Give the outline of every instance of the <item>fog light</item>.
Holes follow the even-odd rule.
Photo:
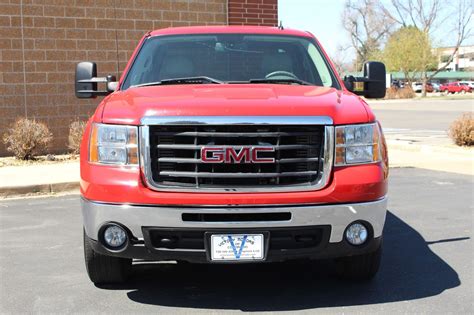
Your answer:
[[[117,225],[110,225],[105,229],[104,234],[104,240],[106,244],[107,245],[112,248],[118,248],[124,245],[127,240],[127,234],[124,230],[124,229]]]
[[[353,223],[347,227],[345,234],[345,237],[348,242],[353,245],[360,245],[364,243],[367,239],[368,237],[368,233],[367,229],[363,224],[359,223]]]

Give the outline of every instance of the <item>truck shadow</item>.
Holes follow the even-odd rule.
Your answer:
[[[458,274],[443,260],[430,250],[429,245],[418,232],[388,211],[385,229],[384,250],[382,266],[376,278],[370,283],[345,282],[331,277],[331,266],[328,262],[243,265],[148,264],[134,265],[134,277],[127,285],[120,287],[109,287],[105,289],[122,290],[129,290],[127,294],[131,300],[140,303],[173,307],[207,309],[221,309],[249,311],[276,311],[299,310],[326,307],[373,304],[418,299],[437,295],[446,290],[460,285]],[[437,242],[458,241],[468,238],[459,238],[450,240],[441,240]]]

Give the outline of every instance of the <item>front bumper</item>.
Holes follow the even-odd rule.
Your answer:
[[[244,207],[240,206],[217,207],[213,206],[192,207],[186,206],[121,205],[101,203],[82,199],[82,208],[85,231],[95,251],[109,255],[142,259],[169,260],[183,260],[199,262],[206,262],[206,249],[166,249],[153,247],[147,234],[150,229],[165,229],[179,232],[186,231],[235,233],[258,231],[268,233],[269,237],[278,230],[284,230],[321,229],[321,238],[317,246],[290,251],[281,250],[269,254],[267,261],[277,261],[293,258],[322,258],[358,254],[373,251],[380,243],[386,215],[387,198],[370,202],[346,204],[259,206]],[[98,240],[101,227],[110,222],[118,223],[126,228],[130,234],[131,242],[124,250],[117,252],[108,251]],[[347,226],[354,221],[362,221],[368,223],[370,231],[370,241],[362,247],[351,246],[344,240],[343,235]],[[239,221],[239,216],[246,216],[245,220]],[[248,217],[257,219],[248,221]],[[264,218],[278,218],[273,220]]]

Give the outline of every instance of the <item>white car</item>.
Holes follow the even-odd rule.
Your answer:
[[[471,89],[474,89],[474,81],[459,81],[459,84],[464,85],[469,85],[467,86],[471,87]]]
[[[413,91],[417,93],[421,93],[422,91],[422,83],[418,82],[412,82],[412,87]]]

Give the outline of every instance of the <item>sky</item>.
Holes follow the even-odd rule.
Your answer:
[[[344,8],[345,0],[278,0],[278,17],[283,23],[283,27],[309,31],[315,35],[331,58],[335,57],[338,47],[346,48],[350,46],[350,40],[349,35],[343,28],[341,20],[341,15]],[[449,28],[444,24],[437,28],[432,39],[433,46],[453,45],[455,41],[455,37]],[[350,48],[345,53],[344,59],[351,58],[356,55],[354,50]],[[465,45],[474,45],[474,36],[472,36],[462,44]],[[446,0],[446,3],[454,3],[460,0]],[[471,20],[471,29],[474,22],[474,17]],[[440,20],[445,19],[442,16]],[[443,13],[448,13],[444,10]]]
[[[283,23],[283,27],[309,31],[315,35],[329,55],[332,56],[336,53],[338,46],[346,47],[350,43],[348,35],[343,29],[341,22],[341,16],[345,0],[278,0],[278,17]]]

